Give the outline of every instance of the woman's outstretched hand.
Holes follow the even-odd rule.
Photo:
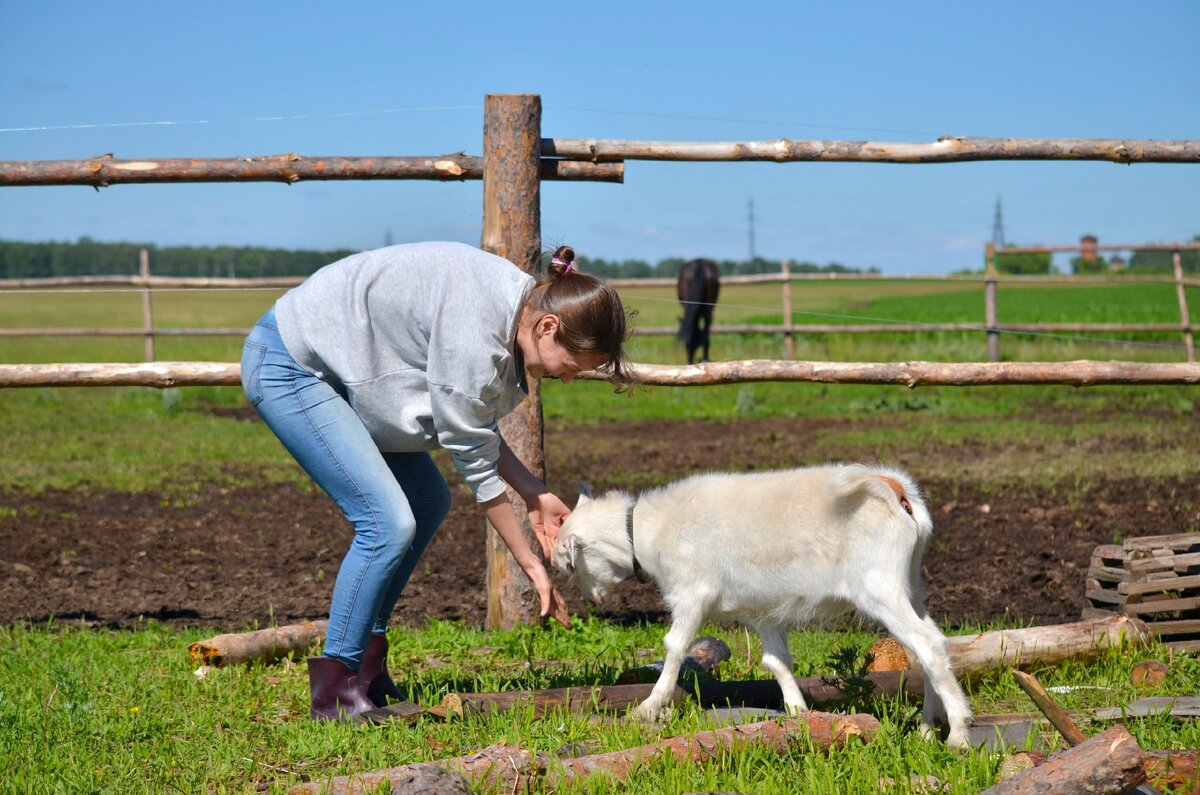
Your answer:
[[[538,593],[540,600],[540,617],[544,618],[548,616],[552,617],[561,625],[566,628],[571,628],[571,621],[564,597],[553,584],[545,567],[539,565],[534,570],[526,572]]]
[[[526,502],[529,520],[541,546],[545,559],[549,561],[562,524],[570,513],[570,509],[554,493],[544,492],[533,496]]]

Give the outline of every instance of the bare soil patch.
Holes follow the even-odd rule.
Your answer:
[[[234,629],[324,617],[338,567],[352,532],[327,496],[288,485],[232,488],[213,485],[180,503],[160,495],[50,491],[36,495],[0,492],[0,625],[55,620],[128,628],[150,619],[167,624]],[[999,618],[1041,624],[1076,620],[1082,606],[1085,573],[1095,545],[1112,542],[1118,530],[1127,537],[1200,530],[1200,472],[1170,480],[1126,479],[1098,482],[1068,498],[1029,482],[998,489],[993,484],[925,479],[936,523],[934,542],[924,563],[931,613],[952,623],[981,622]],[[584,429],[551,423],[546,434],[550,486],[572,503],[577,478],[587,476],[595,488],[640,488],[708,469],[779,467],[806,460],[805,439],[837,422],[774,418],[716,422],[671,421],[610,423]],[[483,624],[486,609],[483,517],[455,477],[450,477],[455,505],[398,605],[395,624],[418,625],[431,617]],[[629,582],[617,590],[602,615],[615,621],[660,620],[665,611],[652,584]],[[987,456],[988,450],[945,447],[930,439],[920,455]],[[576,592],[565,588],[573,613],[589,610]],[[847,450],[846,460],[874,458],[871,450]],[[1105,455],[1105,440],[1098,440],[1095,455]]]

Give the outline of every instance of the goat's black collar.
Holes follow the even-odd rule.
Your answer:
[[[626,517],[626,526],[627,536],[630,544],[634,575],[638,582],[648,582],[648,577],[638,561],[635,548],[633,534],[633,515],[637,502],[637,498],[635,495],[632,501],[627,508]]]

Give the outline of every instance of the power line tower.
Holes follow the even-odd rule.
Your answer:
[[[1005,239],[1002,212],[1001,200],[998,195],[995,206],[992,241],[996,249],[1004,248],[1005,244]]]
[[[755,247],[755,230],[754,201],[752,197],[749,199],[748,210],[749,238],[749,247],[750,261],[753,262],[757,257]]]

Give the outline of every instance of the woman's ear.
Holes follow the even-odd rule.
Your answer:
[[[536,323],[535,331],[538,336],[550,335],[552,337],[556,334],[560,324],[560,320],[558,316],[554,314],[544,314]]]

